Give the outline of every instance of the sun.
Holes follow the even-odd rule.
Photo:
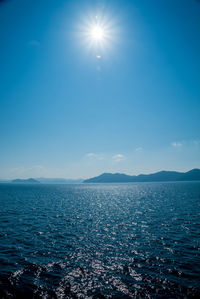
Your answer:
[[[103,28],[99,25],[94,26],[91,30],[91,33],[90,34],[92,39],[98,41],[102,41],[104,39],[105,35]]]
[[[108,15],[110,14],[97,14],[99,15],[89,14],[86,17],[84,14],[82,21],[79,25],[79,30],[78,35],[81,39],[86,47],[89,51],[91,53],[99,60],[103,57],[107,57],[106,56],[111,49],[116,44],[118,32],[118,28],[117,21],[113,18]]]

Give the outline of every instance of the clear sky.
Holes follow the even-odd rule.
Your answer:
[[[149,173],[161,170],[171,170],[184,171],[200,167],[200,2],[196,0],[85,0],[0,0],[0,178],[53,177],[76,178],[86,178],[105,172],[123,172],[128,174]],[[98,41],[92,36],[95,24],[101,27],[103,37]]]

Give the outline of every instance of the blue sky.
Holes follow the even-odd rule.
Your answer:
[[[122,172],[130,174],[147,173],[163,170],[172,170],[185,171],[196,167],[200,168],[200,107],[200,2],[196,0],[111,0],[107,1],[53,0],[34,1],[16,0],[9,0],[0,3],[0,135],[1,140],[0,155],[0,178],[53,177],[78,178],[86,178],[105,172]],[[100,44],[94,44],[87,34],[95,20],[95,15],[106,26],[107,34],[106,39]]]

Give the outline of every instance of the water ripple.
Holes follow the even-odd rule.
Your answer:
[[[32,186],[0,184],[0,298],[197,298],[200,294],[200,283],[199,279],[200,267],[199,259],[200,247],[200,183],[189,183],[159,183],[87,185],[38,185]]]

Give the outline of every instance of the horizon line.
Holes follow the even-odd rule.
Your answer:
[[[123,174],[129,176],[130,176],[149,175],[161,172],[172,172],[185,173],[189,172],[193,170],[200,170],[200,168],[196,168],[198,167],[184,171],[172,170],[161,170],[153,172],[146,173],[132,174],[128,174],[124,172],[102,172],[99,174],[91,176],[88,178],[73,178],[55,177],[35,177],[31,176],[22,178],[20,177],[12,178],[0,178],[0,181],[12,181],[18,179],[24,180],[31,179],[40,180],[38,179],[57,180],[62,180],[79,181],[77,180],[83,181],[88,179],[92,177],[92,178],[95,177],[99,176],[103,174]]]

